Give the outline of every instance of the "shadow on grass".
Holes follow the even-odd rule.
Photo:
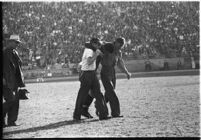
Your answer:
[[[66,125],[70,125],[84,123],[94,122],[99,121],[99,119],[87,120],[85,122],[85,119],[81,119],[83,120],[77,121],[71,120],[65,121],[54,123],[49,124],[47,125],[41,126],[30,128],[19,130],[12,131],[8,132],[4,132],[3,135],[3,136],[8,135],[22,133],[36,132],[37,131],[45,130],[58,128]]]

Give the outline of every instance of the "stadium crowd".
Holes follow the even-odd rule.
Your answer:
[[[172,57],[181,56],[181,54],[188,54],[188,51],[199,51],[198,45],[199,43],[199,19],[199,5],[195,2],[188,3],[166,2],[85,2],[3,2],[2,8],[3,10],[3,29],[5,34],[19,34],[24,43],[22,46],[24,48],[20,55],[24,61],[24,65],[32,64],[37,61],[37,65],[41,67],[57,63],[76,63],[80,62],[84,43],[88,41],[92,37],[97,37],[104,41],[112,41],[117,37],[125,37],[127,44],[123,50],[123,57],[143,58]]]

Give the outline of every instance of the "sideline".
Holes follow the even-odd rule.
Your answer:
[[[193,75],[200,75],[200,69],[191,69],[189,70],[175,70],[163,71],[159,71],[143,72],[136,72],[132,73],[132,77],[131,78],[149,77],[168,76],[176,76]],[[45,80],[42,82],[54,82],[71,81],[78,81],[78,75],[73,75],[75,76],[61,77],[46,78],[42,79]],[[37,80],[38,79],[25,79],[25,83],[27,84],[32,83],[38,83]],[[123,73],[117,73],[116,75],[117,79],[122,79],[126,78],[126,75]],[[98,76],[99,78],[99,75]]]

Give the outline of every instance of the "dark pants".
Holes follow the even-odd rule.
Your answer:
[[[90,89],[92,90],[93,96],[96,100],[96,109],[99,110],[99,118],[102,118],[107,117],[108,113],[108,110],[104,99],[103,95],[100,90],[100,84],[95,72],[96,71],[85,71],[81,73],[80,79],[81,85],[79,90],[77,98],[74,112],[73,117],[76,118],[80,119],[82,110],[82,105],[83,107],[84,102],[89,94],[88,94]]]
[[[3,116],[4,120],[6,116],[6,113],[8,118],[7,123],[9,124],[15,122],[17,120],[19,108],[19,99],[17,98],[16,97],[9,88],[5,87],[3,87],[3,96],[5,100],[5,102],[3,104]]]
[[[101,80],[103,84],[105,91],[105,99],[106,103],[109,102],[111,110],[111,115],[114,116],[119,116],[120,114],[120,104],[117,96],[116,95],[115,91],[114,91],[116,84],[116,79],[115,75],[109,76],[106,74],[105,75],[102,71],[101,76]],[[89,107],[91,104],[93,100],[93,97],[88,94],[85,100],[84,101],[84,105],[87,107]]]
[[[120,114],[120,104],[117,96],[114,89],[115,89],[116,79],[114,76],[110,77],[107,74],[101,73],[101,78],[105,91],[105,98],[106,102],[109,102],[111,110],[111,114],[113,117],[121,115]]]

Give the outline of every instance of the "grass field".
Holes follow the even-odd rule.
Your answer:
[[[27,88],[30,92],[29,96],[29,100],[20,101],[20,107],[18,119],[16,123],[20,126],[12,127],[7,127],[3,129],[3,138],[52,138],[59,137],[57,138],[76,137],[200,137],[200,104],[199,77],[198,75],[194,76],[181,76],[159,77],[153,77],[133,78],[129,80],[125,79],[118,79],[117,84],[116,93],[119,98],[121,107],[121,114],[125,116],[122,118],[114,118],[107,120],[99,121],[97,116],[95,115],[94,102],[89,111],[95,117],[92,119],[86,119],[78,123],[72,122],[72,116],[79,87],[79,81],[43,83],[37,83],[27,84]],[[102,91],[105,90],[101,87]]]

